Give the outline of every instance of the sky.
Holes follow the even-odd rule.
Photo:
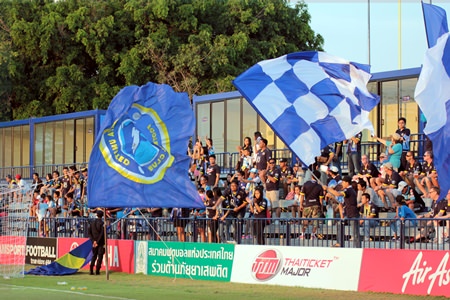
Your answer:
[[[344,1],[320,0],[303,0],[308,6],[308,11],[312,17],[310,25],[315,32],[322,35],[324,39],[324,50],[333,55],[341,57],[354,62],[371,64],[371,73],[420,67],[422,63],[427,46],[426,37],[421,4],[420,0],[348,0]],[[433,0],[432,4],[442,7],[450,14],[450,0]],[[368,17],[370,8],[370,61],[369,58],[369,30]],[[424,0],[425,4],[431,2],[428,0]]]

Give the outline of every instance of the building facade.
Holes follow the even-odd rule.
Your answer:
[[[28,179],[34,171],[43,176],[59,166],[66,165],[86,165],[89,160],[89,156],[105,112],[101,110],[94,110],[82,112],[0,123],[0,175],[2,179],[8,174],[19,174]],[[232,154],[247,136],[253,138],[254,131],[260,131],[267,140],[270,149],[284,149],[285,145],[239,93],[236,91],[202,96],[193,96],[193,106],[197,122],[196,133],[203,141],[205,136],[212,137],[216,153],[225,152]],[[414,98],[414,91],[421,68],[403,70],[375,73],[368,85],[370,91],[381,96],[380,104],[371,112],[370,117],[378,136],[388,138],[397,128],[397,119],[404,116],[407,120],[407,127],[415,134],[412,140],[419,139],[423,131],[424,123],[420,116],[420,110]],[[363,132],[363,142],[373,142],[368,132]],[[374,154],[379,153],[379,149],[372,149]],[[414,150],[420,152],[418,143]]]

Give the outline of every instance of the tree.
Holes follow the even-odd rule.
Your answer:
[[[142,85],[150,81],[170,84],[176,91],[186,91],[189,95],[213,93],[234,90],[231,81],[238,75],[259,61],[297,51],[312,50],[322,50],[323,38],[313,32],[309,25],[310,19],[306,4],[300,2],[293,8],[284,0],[230,0],[226,1],[208,0],[106,0],[14,1],[0,0],[0,54],[6,53],[0,61],[0,99],[8,99],[14,119],[79,111],[97,108],[105,109],[116,93],[126,85]]]

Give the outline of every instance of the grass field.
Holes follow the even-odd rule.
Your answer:
[[[28,275],[21,279],[0,279],[0,299],[12,299],[16,300],[23,299],[89,299],[173,299],[180,300],[189,299],[204,300],[256,299],[260,300],[267,299],[273,300],[284,299],[331,299],[335,300],[362,299],[366,300],[397,299],[447,299],[444,297],[427,297],[373,293],[363,293],[302,288],[298,287],[285,287],[269,285],[256,285],[229,283],[222,283],[210,281],[196,281],[188,279],[183,279],[149,276],[140,274],[134,275],[119,273],[111,273],[108,281],[104,274],[97,276],[91,276],[85,270],[74,275],[58,277]],[[60,286],[61,281],[68,283]]]

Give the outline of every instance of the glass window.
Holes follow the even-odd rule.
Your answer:
[[[22,147],[22,164],[23,166],[27,166],[30,165],[30,144],[31,146],[30,139],[30,127],[29,125],[26,125],[22,126],[22,141],[21,139]]]
[[[53,164],[54,162],[53,156],[54,148],[54,123],[50,122],[45,124],[44,141],[44,164]]]
[[[272,150],[275,149],[275,135],[273,131],[272,130],[263,119],[259,116],[258,115],[259,121],[259,130],[264,138],[267,139],[268,143],[267,147]]]
[[[12,135],[13,140],[13,144],[8,145],[12,145],[13,165],[14,166],[22,166],[21,155],[21,126],[17,126],[13,127],[13,137]]]
[[[4,146],[5,144],[4,151],[4,166],[13,166],[12,155],[12,147],[8,147],[8,145],[12,145],[12,128],[4,128]]]
[[[90,154],[93,147],[94,141],[94,134],[95,130],[94,125],[94,118],[92,117],[88,118],[86,118],[86,136],[85,149],[86,153],[85,162],[88,162],[90,157]]]
[[[419,122],[418,121],[418,106],[414,99],[414,95],[415,89],[417,82],[417,78],[413,78],[411,79],[399,80],[400,88],[400,97],[399,116],[406,118],[407,122],[406,127],[410,129],[412,134],[418,133],[419,128],[418,127]]]
[[[231,99],[226,101],[226,109],[227,107],[226,117],[227,133],[225,149],[226,152],[237,152],[236,148],[242,143],[241,138],[241,99]]]
[[[212,107],[211,132],[211,136],[215,148],[215,152],[224,152],[225,148],[224,141],[224,102],[223,101],[217,102],[212,103]]]
[[[75,158],[74,155],[75,151],[74,146],[75,148],[74,141],[74,120],[66,120],[65,122],[64,139],[64,163],[66,164],[70,164],[75,162]]]
[[[35,165],[43,165],[44,163],[44,127],[45,123],[40,123],[42,124],[35,124],[35,148],[34,146]]]
[[[382,106],[381,111],[381,128],[380,132],[382,138],[388,138],[397,130],[398,110],[399,112],[398,105],[399,101],[398,88],[398,81],[389,81],[387,82],[382,82],[382,85],[381,92],[382,90],[381,99]]]
[[[244,99],[242,101],[242,137],[241,144],[243,144],[243,141],[245,137],[250,137],[252,140],[252,145],[254,145],[254,132],[257,131],[257,114],[256,112],[250,104]]]
[[[80,163],[85,162],[85,119],[76,119],[75,122],[76,129],[75,130],[75,162]]]
[[[210,103],[206,103],[202,104],[197,104],[197,134],[202,137],[206,136],[210,137],[211,136],[210,129],[210,123],[211,119],[210,114]],[[214,139],[213,142],[214,144]]]
[[[54,145],[55,149],[54,150],[54,163],[57,164],[63,164],[64,162],[64,121],[56,121],[55,124]]]
[[[282,149],[287,148],[283,141],[277,136],[276,137],[276,149]]]

